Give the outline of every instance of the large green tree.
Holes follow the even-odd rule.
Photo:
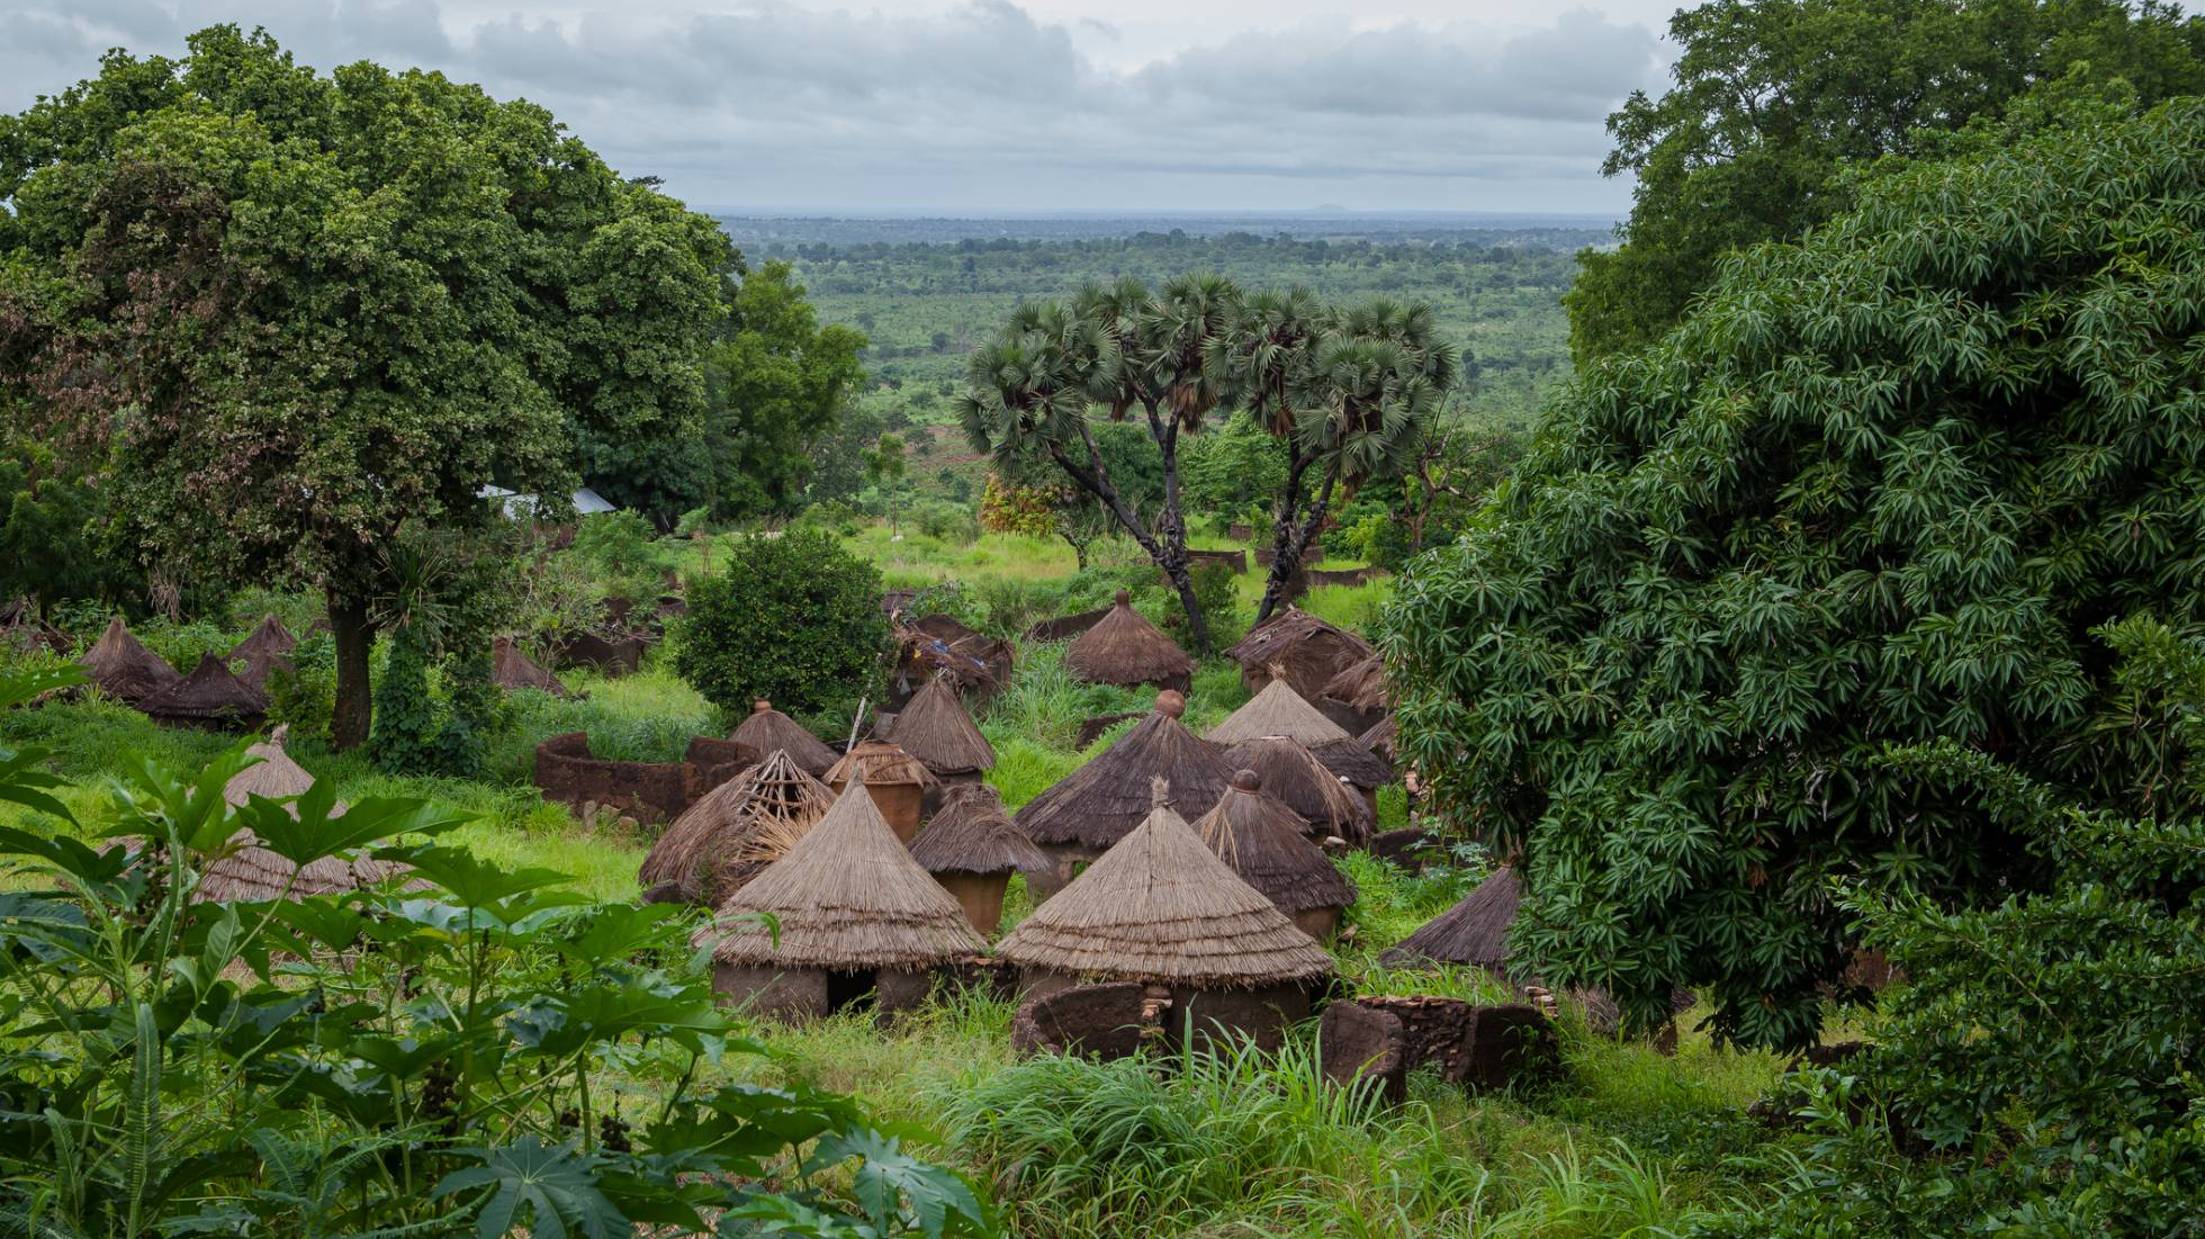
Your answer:
[[[0,256],[0,384],[10,405],[108,452],[115,520],[147,560],[199,579],[313,583],[325,592],[339,659],[334,742],[346,746],[367,736],[374,609],[392,587],[390,547],[401,523],[467,527],[493,518],[475,494],[483,483],[564,496],[578,478],[578,442],[657,434],[690,423],[705,398],[699,363],[733,251],[714,223],[643,185],[624,181],[542,109],[429,74],[353,64],[321,77],[265,37],[220,25],[193,35],[185,61],[111,53],[97,76],[0,124]]]
[[[1660,1016],[1673,983],[1706,987],[1720,1036],[1770,1046],[1808,1040],[1853,937],[1828,888],[1833,876],[1958,902],[2037,886],[2044,867],[1968,797],[1929,791],[1880,764],[1887,747],[1949,740],[2094,805],[2162,813],[2184,806],[2131,806],[2158,752],[2120,702],[2092,627],[2146,609],[2187,632],[2205,617],[2205,103],[2182,99],[2138,119],[2081,125],[1966,158],[1897,169],[1864,188],[1861,206],[1794,246],[1764,245],[1741,256],[1686,322],[1653,347],[1590,368],[1551,411],[1528,458],[1473,531],[1404,581],[1385,633],[1406,753],[1427,775],[1448,818],[1522,859],[1529,892],[1517,944],[1553,982],[1607,986],[1641,1020]]]
[[[1616,144],[1602,170],[1636,178],[1635,201],[1618,250],[1584,252],[1580,274],[1567,296],[1573,352],[1581,364],[1616,350],[1651,343],[1676,323],[1730,250],[1765,240],[1794,238],[1845,209],[1852,199],[1847,166],[1883,156],[1914,154],[1941,132],[2005,114],[2017,99],[2052,84],[2123,82],[2145,103],[2205,91],[2205,20],[2152,0],[1718,0],[1676,13],[1669,36],[1683,50],[1671,69],[1675,85],[1657,98],[1636,92],[1608,121]]]

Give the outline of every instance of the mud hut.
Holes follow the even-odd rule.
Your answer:
[[[1158,628],[1132,608],[1128,591],[1120,590],[1110,612],[1069,644],[1063,662],[1074,678],[1088,682],[1127,686],[1150,685],[1184,692],[1190,685],[1195,662]]]
[[[290,667],[289,657],[297,647],[297,640],[276,615],[267,613],[245,639],[229,651],[227,658],[234,667],[242,663],[239,678],[258,692],[265,693],[268,677],[276,669]]]
[[[562,699],[571,693],[554,674],[527,656],[510,636],[500,636],[494,639],[492,678],[494,683],[506,691],[534,689]]]
[[[1282,801],[1305,820],[1313,834],[1337,836],[1358,847],[1368,842],[1375,829],[1375,813],[1368,802],[1296,741],[1273,736],[1243,741],[1226,750],[1224,760],[1231,769],[1253,769],[1270,795]]]
[[[1191,1023],[1197,1034],[1223,1032],[1246,1035],[1268,1048],[1278,1045],[1288,1027],[1309,1014],[1312,988],[1333,972],[1332,958],[1281,911],[1228,867],[1169,804],[1163,780],[1154,781],[1151,810],[1144,820],[1054,898],[1038,908],[1004,939],[998,952],[1020,968],[1022,999],[1041,998],[1092,981],[1138,981],[1168,994],[1171,1006],[1163,1025],[1174,1033]]]
[[[138,708],[157,722],[213,729],[247,729],[257,726],[265,714],[267,703],[262,694],[236,676],[221,659],[206,653],[192,672],[161,691],[139,701]]]
[[[181,682],[183,676],[164,660],[137,640],[119,616],[112,619],[100,638],[79,660],[94,685],[107,695],[126,704],[136,706]]]
[[[842,791],[825,815],[778,860],[724,901],[714,922],[699,931],[696,942],[713,950],[715,988],[729,1001],[748,1003],[762,1013],[790,1020],[827,1014],[869,996],[883,1013],[918,1005],[930,991],[930,971],[986,950],[956,899],[915,862],[881,816],[859,775]]]
[[[852,782],[863,784],[898,839],[907,845],[916,834],[922,819],[924,801],[941,784],[927,768],[895,743],[877,739],[860,742],[830,768],[823,780],[838,797]]]
[[[1297,742],[1309,750],[1325,767],[1360,791],[1366,800],[1374,802],[1375,790],[1393,779],[1391,765],[1303,698],[1285,680],[1275,678],[1207,735],[1213,743],[1229,746],[1267,737],[1280,737]]]
[[[834,796],[827,786],[801,769],[785,751],[777,750],[760,763],[700,797],[670,824],[644,859],[637,878],[649,901],[693,903],[716,907],[774,860],[779,859],[831,806]]]
[[[1341,672],[1371,657],[1376,651],[1360,637],[1290,605],[1261,624],[1226,652],[1243,668],[1242,680],[1251,692],[1259,691],[1274,678],[1284,678],[1305,701],[1319,699],[1326,685]]]
[[[1461,900],[1383,954],[1380,961],[1391,966],[1438,963],[1478,966],[1504,980],[1509,978],[1507,970],[1508,949],[1507,938],[1522,899],[1522,883],[1513,866],[1502,866]]]
[[[1053,861],[1049,872],[1028,877],[1038,902],[1052,896],[1069,882],[1080,864],[1093,860],[1141,824],[1152,812],[1151,780],[1162,777],[1175,789],[1174,800],[1186,813],[1205,813],[1223,793],[1233,773],[1215,746],[1194,735],[1180,720],[1186,703],[1178,692],[1159,692],[1153,712],[1123,735],[1105,751],[1029,801],[1015,816],[1015,822]]]
[[[1039,872],[1049,867],[1048,857],[1008,819],[996,789],[984,784],[962,784],[947,789],[942,807],[910,846],[911,856],[956,898],[977,933],[991,938],[998,928],[1009,878],[1013,872]]]
[[[955,689],[945,676],[928,680],[898,715],[886,737],[924,766],[943,785],[979,783],[984,772],[995,767],[996,753],[971,719]],[[929,794],[925,809],[933,811],[941,795],[939,788]]]
[[[1218,803],[1193,826],[1204,842],[1229,868],[1291,918],[1296,927],[1320,942],[1329,941],[1337,931],[1342,911],[1356,899],[1356,885],[1306,836],[1307,822],[1284,803],[1262,791],[1260,778],[1253,770],[1239,770]]]
[[[823,778],[840,757],[835,751],[785,714],[774,709],[768,700],[761,698],[754,702],[752,712],[732,732],[731,739],[748,745],[762,753],[785,751],[800,768],[815,778]]]

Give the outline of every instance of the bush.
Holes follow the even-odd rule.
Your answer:
[[[301,638],[288,660],[290,667],[278,665],[271,670],[267,682],[269,705],[267,721],[271,728],[287,724],[292,741],[308,741],[324,745],[328,743],[335,696],[335,654],[333,638],[325,632],[315,632]]]
[[[968,506],[943,501],[923,501],[913,506],[911,518],[921,533],[952,545],[965,546],[977,541],[981,532],[979,522]]]
[[[664,592],[664,574],[670,559],[656,541],[656,532],[642,514],[629,510],[593,514],[580,519],[570,553],[587,565],[607,594],[647,602]]]
[[[777,536],[756,535],[732,542],[726,572],[690,583],[688,615],[681,621],[674,669],[704,696],[732,716],[747,710],[752,699],[765,696],[793,715],[845,710],[863,696],[877,696],[888,626],[880,604],[882,587],[878,571],[817,530],[794,528]]]

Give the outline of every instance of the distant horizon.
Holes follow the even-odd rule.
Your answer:
[[[1527,220],[1554,221],[1608,227],[1623,220],[1620,213],[1526,209],[1412,208],[1321,206],[1294,208],[1271,207],[1071,208],[971,208],[924,206],[833,206],[771,207],[697,203],[687,202],[690,209],[718,218],[812,220],[975,221],[1167,219],[1212,220],[1253,219],[1307,219],[1501,222]]]

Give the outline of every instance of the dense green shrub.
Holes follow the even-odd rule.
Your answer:
[[[579,521],[569,553],[583,562],[607,595],[647,602],[665,591],[664,573],[670,565],[670,557],[657,541],[657,533],[642,515],[632,510],[590,514]]]
[[[1524,861],[1529,893],[1516,942],[1556,982],[1605,986],[1641,1019],[1659,1019],[1672,983],[1705,987],[1720,1036],[1768,1046],[1811,1040],[1853,935],[1827,892],[1832,875],[1964,901],[2041,888],[2048,871],[1968,798],[1939,794],[1878,764],[1885,746],[1950,738],[2095,803],[2131,806],[2158,755],[2125,723],[2092,624],[2146,608],[2181,626],[2205,618],[2205,430],[2196,395],[2205,382],[2205,104],[2192,99],[2127,122],[2090,124],[1955,161],[1900,169],[1863,190],[1863,207],[1795,246],[1769,246],[1742,256],[1689,320],[1657,346],[1595,367],[1555,407],[1519,472],[1469,534],[1404,582],[1386,623],[1406,755],[1421,766],[1445,811]]]
[[[335,658],[333,639],[324,631],[303,636],[287,659],[289,665],[272,667],[266,683],[269,705],[267,720],[269,727],[288,726],[291,740],[327,745],[334,698]]]
[[[764,696],[795,716],[852,705],[862,696],[876,695],[888,625],[880,604],[882,588],[878,571],[817,530],[794,528],[777,536],[761,535],[738,539],[729,546],[726,571],[692,582],[674,661],[676,671],[713,703],[732,714],[747,710],[752,699]]]
[[[926,499],[912,506],[910,517],[921,533],[953,545],[964,546],[977,541],[981,532],[977,517],[968,505]]]

